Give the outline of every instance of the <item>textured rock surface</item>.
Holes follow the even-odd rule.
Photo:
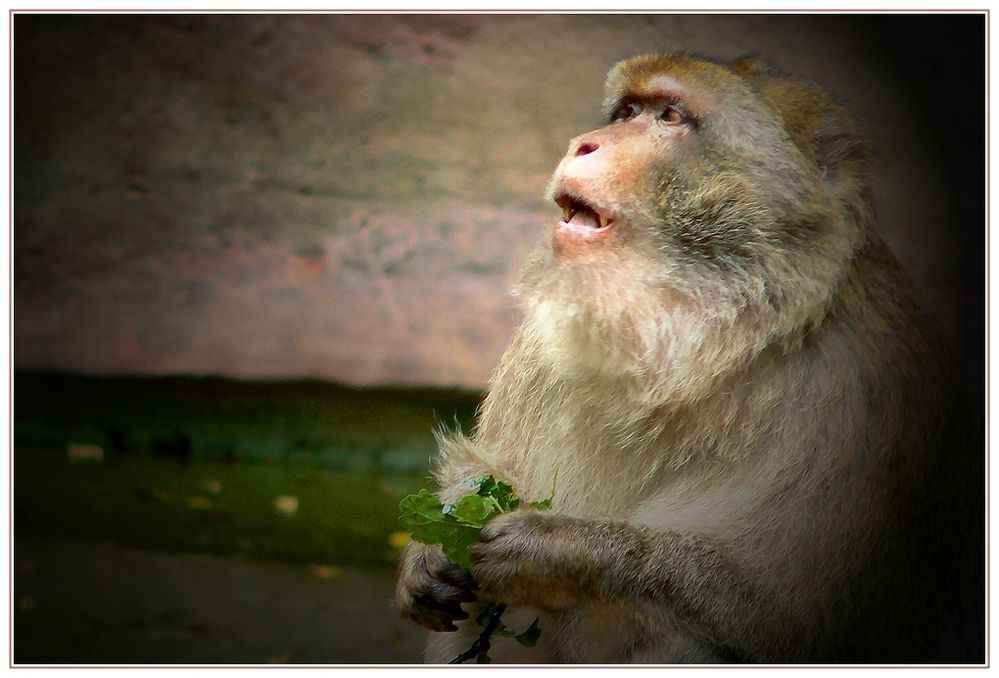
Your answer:
[[[840,97],[865,124],[886,177],[878,189],[884,234],[915,276],[930,306],[962,345],[981,346],[979,303],[955,304],[980,281],[982,222],[953,218],[952,172],[925,136],[926,123],[947,119],[946,102],[930,97],[913,105],[905,76],[879,48],[880,29],[874,18],[769,16],[266,16],[70,17],[21,15],[15,18],[15,201],[14,228],[15,366],[118,373],[214,373],[256,377],[315,375],[355,382],[483,384],[516,323],[515,304],[507,292],[527,251],[544,236],[557,210],[541,200],[547,179],[571,137],[596,125],[603,75],[613,61],[637,52],[682,48],[725,58],[756,52],[783,69],[818,81]],[[959,17],[923,17],[939,24]]]

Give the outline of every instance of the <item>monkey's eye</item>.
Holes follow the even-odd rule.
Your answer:
[[[640,104],[636,102],[627,102],[617,108],[611,118],[611,122],[620,122],[628,120],[638,115],[643,110]]]
[[[684,112],[678,106],[672,105],[667,105],[664,110],[661,116],[661,119],[668,124],[673,125],[681,124],[687,122],[688,119]]]

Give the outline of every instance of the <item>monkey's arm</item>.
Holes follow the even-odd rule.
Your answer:
[[[628,601],[667,605],[677,617],[708,630],[716,638],[724,638],[729,651],[744,657],[749,654],[739,638],[754,610],[772,610],[775,601],[767,600],[764,592],[747,578],[720,546],[704,536],[655,530],[626,523],[580,519],[545,512],[517,511],[494,519],[482,530],[481,543],[472,548],[473,573],[483,598],[500,600],[515,605],[530,605],[555,611],[590,602],[609,601]]]
[[[510,472],[485,459],[474,442],[460,433],[438,436],[438,442],[440,454],[433,475],[440,489],[437,493],[444,503],[454,503],[464,496],[474,491],[473,484],[476,479],[493,475],[499,479],[507,479],[511,477]]]

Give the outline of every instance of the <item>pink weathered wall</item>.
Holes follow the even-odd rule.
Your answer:
[[[885,235],[915,276],[930,305],[960,342],[969,325],[953,301],[982,260],[970,260],[983,224],[950,222],[953,198],[943,187],[948,173],[920,132],[924,117],[941,114],[941,102],[910,106],[899,75],[879,50],[877,34],[857,19],[783,16],[280,16],[64,17],[20,15],[15,19],[15,207],[14,230],[15,366],[106,373],[215,373],[250,377],[321,376],[359,383],[483,384],[517,321],[509,289],[528,250],[543,238],[558,210],[542,200],[545,183],[570,138],[597,125],[603,76],[615,60],[635,53],[682,48],[727,59],[751,52],[830,88],[861,118],[880,157],[883,179],[878,190]]]

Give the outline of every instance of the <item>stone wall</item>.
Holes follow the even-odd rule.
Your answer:
[[[855,17],[727,15],[71,16],[15,17],[15,185],[14,236],[15,366],[104,373],[211,373],[250,377],[320,376],[358,383],[430,383],[482,386],[517,321],[515,303],[507,293],[527,252],[545,236],[559,210],[541,199],[547,181],[571,137],[596,126],[604,73],[618,59],[636,53],[680,48],[729,59],[749,52],[828,87],[860,118],[882,163],[877,191],[884,232],[954,341],[978,356],[981,348],[982,204],[980,81],[982,17]],[[960,38],[946,54],[930,54],[921,41],[944,30]],[[965,80],[938,81],[958,71]]]

